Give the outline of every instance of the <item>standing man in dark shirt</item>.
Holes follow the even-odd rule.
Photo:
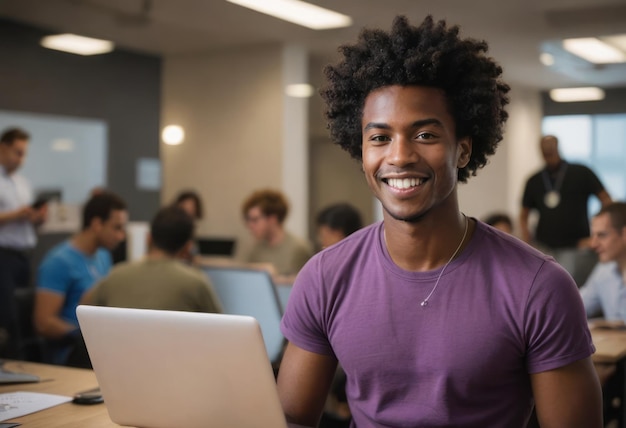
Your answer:
[[[545,163],[545,167],[528,179],[524,191],[520,218],[521,236],[526,242],[533,243],[551,255],[571,273],[579,286],[584,282],[588,274],[595,264],[596,259],[590,248],[590,234],[588,210],[588,198],[594,194],[604,206],[611,202],[611,198],[594,172],[585,166],[566,162],[561,158],[558,148],[558,140],[555,136],[549,135],[541,138],[540,147]],[[539,218],[533,241],[529,228],[528,220],[531,210],[537,210]]]

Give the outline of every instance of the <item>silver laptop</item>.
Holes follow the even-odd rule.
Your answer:
[[[144,428],[271,427],[283,428],[287,426],[279,401],[272,369],[267,355],[259,326],[255,318],[244,316],[88,306],[78,306],[77,315],[91,361],[111,419],[118,424]]]

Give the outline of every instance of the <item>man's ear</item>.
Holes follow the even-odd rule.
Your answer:
[[[463,168],[467,166],[470,160],[472,151],[472,141],[471,137],[467,136],[462,138],[458,140],[457,145],[457,154],[458,158],[457,163],[457,168]]]
[[[89,225],[88,229],[98,232],[103,228],[104,221],[99,217],[93,217]]]

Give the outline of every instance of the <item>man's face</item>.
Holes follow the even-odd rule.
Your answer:
[[[319,244],[322,248],[326,248],[340,241],[345,237],[342,231],[340,230],[330,228],[329,226],[324,224],[319,226],[317,230],[317,237]]]
[[[457,180],[457,169],[467,165],[471,152],[471,138],[456,139],[454,121],[448,111],[444,94],[440,89],[417,86],[387,86],[372,91],[365,100],[362,119],[362,155],[363,169],[369,186],[374,194],[382,203],[385,213],[395,219],[406,221],[416,221],[432,209],[447,201],[456,203],[456,199],[450,197],[455,191]]]
[[[541,140],[540,147],[546,166],[549,170],[555,170],[560,166],[561,162],[561,158],[558,149],[558,142],[555,138],[551,137],[546,137]]]
[[[10,174],[16,171],[24,163],[28,148],[28,140],[19,139],[10,144],[0,144],[0,158],[4,160],[3,164],[8,174]]]
[[[614,228],[611,222],[610,216],[607,212],[592,218],[591,227],[591,243],[592,247],[597,253],[600,262],[608,262],[626,258],[626,228],[623,228],[621,231]]]
[[[256,240],[263,240],[267,239],[270,233],[271,223],[271,217],[264,215],[259,206],[254,206],[247,211],[245,218],[245,222],[248,229],[252,235]]]
[[[94,225],[98,241],[98,246],[103,247],[107,249],[112,250],[125,239],[125,229],[128,218],[128,213],[124,210],[112,210],[108,219],[103,222],[99,218],[95,218],[92,224]]]

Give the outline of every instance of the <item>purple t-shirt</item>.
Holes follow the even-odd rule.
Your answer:
[[[299,347],[314,353],[335,355],[347,374],[346,391],[355,426],[364,427],[525,427],[533,405],[529,374],[555,369],[589,356],[594,350],[579,292],[573,280],[553,259],[538,252],[517,239],[478,222],[474,235],[460,256],[448,265],[426,307],[419,306],[433,287],[442,268],[425,272],[405,271],[393,263],[383,243],[381,222],[367,227],[313,257],[298,275],[281,327],[285,337]]]

